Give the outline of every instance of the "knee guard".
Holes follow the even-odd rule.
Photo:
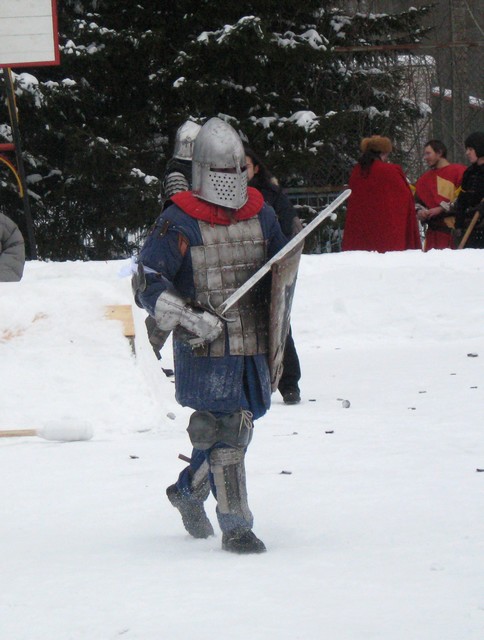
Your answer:
[[[218,441],[228,445],[232,447],[244,449],[248,446],[252,438],[253,432],[253,428],[252,413],[246,410],[242,410],[237,412],[223,416],[218,419]]]
[[[204,451],[211,448],[217,440],[217,419],[213,414],[207,411],[195,411],[190,417],[189,424],[187,430],[192,444],[194,448]]]
[[[204,450],[210,449],[215,443],[220,442],[236,448],[245,449],[252,439],[253,429],[252,414],[246,410],[242,410],[216,418],[213,414],[207,411],[195,411],[191,416],[187,430],[191,441],[194,448]]]

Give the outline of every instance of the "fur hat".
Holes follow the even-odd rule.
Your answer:
[[[373,151],[377,153],[390,153],[392,150],[392,145],[391,140],[387,137],[376,135],[370,136],[372,137],[362,139],[360,146],[361,152],[364,153],[367,151]]]
[[[470,134],[465,141],[465,148],[473,148],[478,158],[484,157],[484,132],[479,131]]]

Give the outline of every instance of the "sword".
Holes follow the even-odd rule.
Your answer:
[[[461,249],[465,248],[465,246],[476,225],[479,220],[480,215],[479,211],[476,211],[469,225],[468,226],[466,231],[464,235],[457,248]]]
[[[233,293],[220,305],[214,310],[216,314],[223,317],[225,313],[271,270],[273,265],[279,261],[296,247],[300,245],[304,239],[309,234],[349,197],[351,190],[347,189],[337,196],[335,200],[324,209],[280,250],[256,272],[240,287]]]

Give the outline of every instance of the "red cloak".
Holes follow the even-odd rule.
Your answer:
[[[385,252],[412,249],[421,249],[421,243],[413,196],[403,171],[399,165],[375,160],[370,167],[368,174],[363,174],[360,163],[354,167],[349,182],[352,192],[349,198],[342,247],[343,251],[359,250]]]

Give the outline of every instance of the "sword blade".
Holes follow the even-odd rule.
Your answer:
[[[240,287],[223,302],[216,310],[217,314],[222,315],[234,305],[240,299],[271,270],[272,266],[296,247],[301,244],[305,237],[310,233],[347,199],[351,193],[351,189],[347,189],[337,196],[335,200],[323,210],[306,226],[277,253],[267,262]]]

